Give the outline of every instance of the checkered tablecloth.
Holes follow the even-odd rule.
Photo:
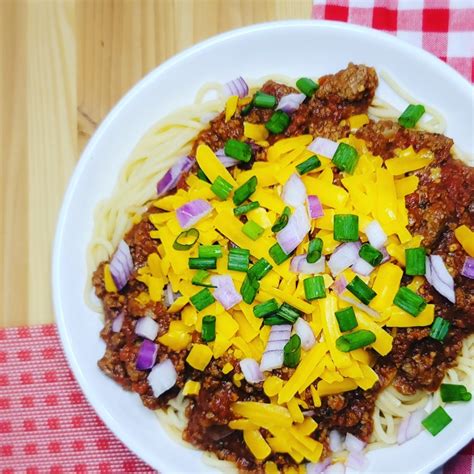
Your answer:
[[[135,456],[107,429],[88,404],[68,368],[54,324],[31,327],[0,329],[0,474],[81,473],[150,473],[155,472]],[[474,83],[474,0],[353,0],[325,1],[315,0],[312,13],[313,18],[346,21],[387,31],[440,57]],[[474,474],[473,459],[474,447],[472,443],[442,468],[444,474]]]

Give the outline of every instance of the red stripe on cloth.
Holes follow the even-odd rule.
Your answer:
[[[155,472],[132,453],[110,432],[87,402],[72,374],[63,353],[55,325],[0,329],[0,472],[5,473],[143,473]]]

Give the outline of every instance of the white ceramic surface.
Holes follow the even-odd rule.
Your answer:
[[[62,343],[72,369],[88,400],[110,429],[132,450],[146,462],[163,473],[180,472],[210,472],[210,468],[202,463],[199,452],[184,447],[167,436],[152,412],[143,407],[136,395],[126,392],[99,371],[96,364],[105,347],[99,336],[102,321],[83,303],[83,289],[86,276],[85,251],[91,234],[93,209],[97,202],[110,193],[121,166],[139,139],[152,124],[169,112],[192,101],[196,90],[207,81],[226,81],[237,76],[257,77],[273,73],[283,73],[297,77],[302,75],[317,76],[342,69],[349,62],[364,63],[389,72],[421,102],[433,105],[443,113],[448,122],[447,133],[465,150],[473,150],[473,89],[463,78],[435,57],[383,33],[342,23],[315,21],[291,21],[257,25],[216,36],[181,53],[164,63],[139,82],[113,109],[97,130],[84,151],[68,187],[59,218],[54,246],[53,279],[54,305]],[[454,421],[436,438],[425,432],[405,445],[371,453],[368,472],[387,473],[428,472],[443,463],[472,438],[473,422],[473,403],[447,407]],[[380,92],[383,97],[390,98],[388,90],[382,87]]]

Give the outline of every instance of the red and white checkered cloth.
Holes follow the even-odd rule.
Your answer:
[[[69,369],[54,325],[0,329],[0,474],[73,473],[150,473],[154,472],[125,447],[104,425],[86,401]],[[440,57],[474,83],[474,0],[314,0],[313,18],[346,21],[385,30]],[[472,443],[442,468],[443,474],[474,474],[474,444]]]

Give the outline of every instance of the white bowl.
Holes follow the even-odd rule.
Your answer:
[[[119,439],[147,463],[162,472],[210,472],[210,468],[202,462],[200,452],[185,447],[168,436],[152,412],[143,407],[137,395],[124,391],[97,368],[97,360],[103,355],[104,345],[99,337],[102,321],[83,302],[83,290],[86,277],[86,247],[91,236],[93,210],[99,200],[110,194],[121,167],[139,139],[157,120],[180,106],[191,103],[198,88],[207,81],[226,81],[240,75],[253,78],[274,73],[283,73],[293,76],[317,76],[344,68],[348,62],[363,63],[388,71],[422,103],[433,105],[444,114],[448,123],[447,132],[463,150],[473,150],[472,119],[473,90],[469,83],[444,63],[425,52],[378,31],[341,23],[318,21],[289,21],[256,25],[216,36],[177,55],[154,70],[136,85],[113,109],[97,130],[84,151],[69,184],[59,217],[53,255],[53,283],[54,305],[61,339],[70,365],[85,395],[98,414]],[[471,403],[448,407],[454,421],[435,438],[426,432],[404,445],[370,453],[369,472],[427,472],[442,464],[472,438],[473,412]],[[389,99],[389,91],[383,88],[378,92]]]

